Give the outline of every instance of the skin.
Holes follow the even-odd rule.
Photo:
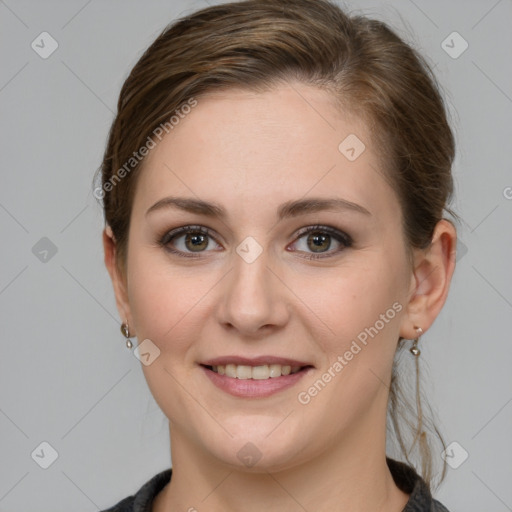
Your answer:
[[[292,511],[307,510],[401,511],[409,497],[396,487],[385,461],[386,410],[392,363],[399,335],[410,340],[417,337],[416,325],[427,331],[445,303],[454,266],[455,228],[445,219],[437,223],[430,249],[414,252],[414,266],[409,265],[401,226],[402,214],[396,194],[379,172],[383,166],[362,120],[336,109],[329,93],[302,83],[288,83],[264,93],[230,90],[199,98],[197,107],[147,156],[134,197],[125,274],[115,266],[115,241],[108,226],[104,232],[105,262],[112,279],[119,313],[139,342],[149,338],[161,352],[154,362],[142,368],[153,396],[169,420],[173,468],[172,480],[157,497],[152,510]],[[314,366],[296,385],[266,398],[233,397],[212,384],[199,364],[210,358],[227,355],[247,356],[272,355],[303,360]],[[297,393],[309,389],[348,349],[359,333],[376,322],[396,302],[403,307],[307,405],[298,402]],[[370,215],[350,210],[312,212],[279,221],[275,212],[283,202],[314,197],[339,197],[365,207]],[[220,204],[228,214],[223,220],[168,207],[145,214],[152,205],[167,196],[190,197]],[[199,256],[191,259],[169,253],[158,243],[159,235],[185,225],[202,225],[213,233],[198,253],[182,234],[173,240],[173,248]],[[354,242],[350,248],[330,238],[316,251],[331,255],[315,261],[304,257],[316,253],[306,234],[297,236],[298,229],[319,224],[350,234]],[[367,145],[365,151],[352,163],[337,148],[348,134],[354,134]],[[258,258],[249,265],[235,250],[250,235],[263,249]],[[247,467],[236,455],[250,441],[262,456],[255,466]]]

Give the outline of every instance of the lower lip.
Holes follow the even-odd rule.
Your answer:
[[[201,365],[202,369],[215,386],[224,391],[236,397],[253,398],[262,398],[270,396],[291,387],[304,377],[312,368],[306,368],[295,373],[284,376],[259,380],[257,379],[241,379],[228,377],[217,373]]]

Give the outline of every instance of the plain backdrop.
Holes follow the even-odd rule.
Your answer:
[[[93,175],[99,165],[122,82],[143,51],[171,20],[214,2],[203,0],[78,0],[56,1],[0,0],[0,84],[1,166],[0,207],[1,243],[0,290],[0,512],[98,511],[133,493],[155,474],[171,465],[167,422],[148,391],[139,362],[124,345],[109,277],[104,267],[101,241],[102,213],[91,192]],[[349,9],[386,21],[428,58],[444,90],[458,143],[454,173],[457,193],[452,206],[462,218],[457,267],[445,309],[422,340],[425,389],[437,413],[441,430],[461,465],[450,470],[436,497],[453,512],[512,511],[512,346],[510,333],[512,313],[512,171],[511,156],[512,134],[512,1],[494,0],[398,0],[383,2],[364,0],[343,3]],[[56,50],[45,59],[40,55],[57,44]],[[47,469],[40,467],[57,457]]]

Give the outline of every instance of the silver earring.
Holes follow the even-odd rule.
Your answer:
[[[419,348],[418,349],[418,344],[420,336],[424,333],[421,327],[415,327],[415,328],[417,332],[417,336],[413,341],[413,343],[410,349],[410,352],[416,357],[420,356],[421,352]]]
[[[126,339],[126,345],[128,349],[132,349],[133,345],[130,339],[129,340],[130,336],[129,327],[127,322],[123,322],[125,323],[122,323],[120,328],[122,333]]]

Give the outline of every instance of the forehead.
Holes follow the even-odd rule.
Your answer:
[[[219,91],[197,98],[197,104],[147,156],[139,181],[136,202],[142,202],[149,207],[166,193],[200,197],[202,199],[223,199],[239,212],[256,207],[260,211],[281,204],[284,197],[293,200],[308,195],[341,196],[346,200],[369,205],[374,209],[389,207],[391,201],[397,202],[393,191],[383,177],[378,152],[371,141],[366,124],[355,115],[340,110],[331,93],[305,84],[280,84],[269,91],[262,92],[234,89]]]

